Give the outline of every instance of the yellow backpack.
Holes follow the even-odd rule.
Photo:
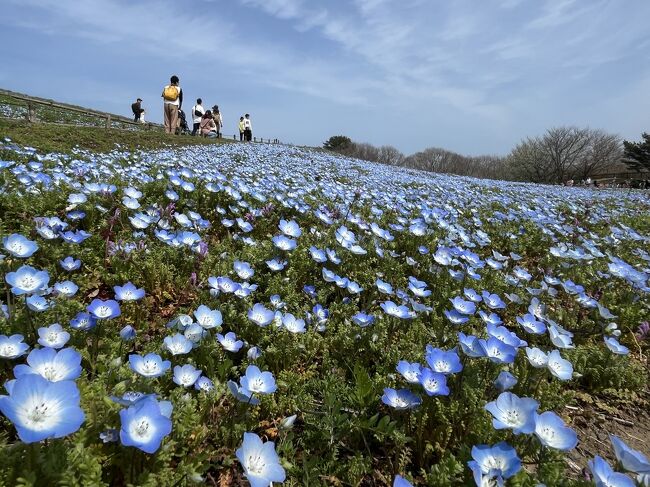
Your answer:
[[[173,85],[169,85],[164,88],[163,93],[163,97],[165,101],[170,101],[172,102],[177,100],[179,96],[179,88]]]

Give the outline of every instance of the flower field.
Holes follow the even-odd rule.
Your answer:
[[[0,147],[0,266],[3,284],[0,301],[0,485],[157,486],[208,485],[370,486],[543,485],[650,486],[650,440],[613,434],[594,451],[589,441],[598,432],[578,425],[595,403],[606,403],[613,418],[625,409],[640,422],[647,420],[650,295],[650,199],[643,192],[538,186],[430,174],[346,159],[318,150],[276,145],[191,146],[139,151],[45,153],[4,140]]]

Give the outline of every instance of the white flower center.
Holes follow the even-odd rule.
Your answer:
[[[17,348],[12,344],[6,344],[0,347],[0,356],[7,357],[11,357],[15,355],[17,351]]]
[[[523,420],[522,416],[518,410],[511,409],[504,412],[505,423],[511,426],[518,426],[523,424]]]
[[[142,372],[148,375],[157,373],[159,371],[159,367],[157,363],[152,361],[145,361],[143,364],[142,368]]]
[[[253,475],[258,476],[265,470],[266,463],[262,457],[258,455],[250,455],[247,460],[247,465],[248,469]]]

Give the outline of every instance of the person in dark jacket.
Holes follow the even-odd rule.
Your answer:
[[[131,105],[132,111],[134,115],[134,121],[136,122],[140,121],[141,115],[146,111],[142,108],[141,104],[143,99],[137,98],[136,102]]]

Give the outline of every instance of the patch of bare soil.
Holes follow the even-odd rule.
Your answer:
[[[614,395],[590,396],[586,394],[579,394],[577,403],[573,406],[568,406],[565,417],[568,417],[570,426],[577,430],[579,441],[578,446],[565,457],[573,478],[581,477],[589,462],[595,455],[599,455],[607,460],[614,466],[616,461],[612,445],[609,438],[610,434],[616,435],[631,447],[650,457],[650,391],[647,390],[640,394],[631,394],[627,397],[623,397]]]

